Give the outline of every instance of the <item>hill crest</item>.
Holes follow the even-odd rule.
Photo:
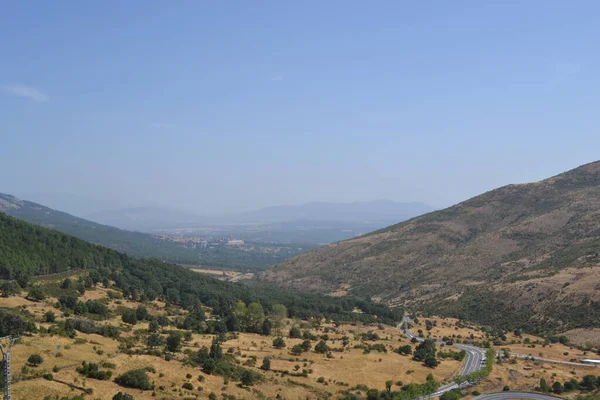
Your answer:
[[[579,307],[587,307],[591,316],[596,308],[600,311],[600,293],[593,285],[600,285],[600,162],[594,162],[538,182],[505,186],[485,193],[443,210],[435,211],[357,238],[332,244],[294,258],[267,271],[261,278],[278,284],[330,293],[351,293],[370,296],[389,304],[402,305],[419,309],[446,310],[449,314],[472,313],[473,300],[482,296],[494,304],[487,309],[508,310],[528,309],[528,318],[550,319],[556,325],[572,326],[568,314]],[[578,285],[582,279],[588,284]],[[502,317],[493,312],[489,316]]]

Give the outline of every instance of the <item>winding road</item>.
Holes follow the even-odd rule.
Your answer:
[[[460,372],[460,376],[464,376],[475,372],[481,369],[484,365],[485,353],[486,350],[478,347],[460,344],[453,344],[453,347],[466,352],[465,362],[461,371]],[[437,397],[446,392],[456,389],[461,389],[470,386],[469,382],[459,385],[455,382],[441,386],[437,392],[421,398],[421,400],[431,399]],[[417,336],[408,330],[409,324],[413,323],[412,318],[405,316],[402,323],[398,325],[398,329],[402,329],[408,338],[422,342],[426,339]],[[436,341],[436,345],[446,345],[445,342],[440,341]]]
[[[485,354],[486,350],[479,347],[460,344],[453,344],[453,347],[466,351],[466,360],[460,374],[462,376],[470,374],[479,370],[483,367],[483,361],[485,358]],[[410,317],[405,316],[403,322],[397,327],[402,330],[410,340],[414,338],[419,342],[423,342],[425,339],[417,336],[408,330],[408,325],[414,322]],[[435,341],[436,345],[444,346],[447,344],[442,341]]]
[[[485,350],[478,347],[460,344],[453,344],[453,347],[462,350],[466,352],[465,362],[459,376],[464,376],[475,372],[479,370],[484,366]],[[543,400],[553,400],[560,399],[557,397],[539,393],[506,391],[502,392],[485,394],[473,398],[472,400],[497,400],[520,399]],[[456,383],[448,384],[440,387],[438,391],[430,395],[420,398],[423,400],[435,398],[448,391],[456,389],[463,389],[471,385],[467,382],[460,385]],[[413,323],[411,317],[405,316],[402,323],[396,326],[404,332],[409,339],[415,339],[422,343],[425,339],[417,336],[408,330],[408,326]],[[535,357],[536,360],[555,363],[577,366],[596,367],[595,365],[590,365],[578,363]],[[529,356],[518,354],[511,354],[511,356],[515,356],[519,358],[528,358]],[[445,345],[445,343],[440,341],[436,341],[436,345]]]

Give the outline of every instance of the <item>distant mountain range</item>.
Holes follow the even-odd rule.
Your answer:
[[[357,238],[331,244],[295,257],[267,271],[261,279],[278,284],[328,293],[346,292],[373,297],[392,305],[403,305],[414,309],[465,317],[485,324],[505,326],[529,326],[530,331],[543,330],[549,327],[576,328],[597,325],[600,317],[600,162],[595,162],[539,182],[506,186],[483,194],[446,209],[429,213]]]
[[[181,211],[160,207],[131,207],[125,208],[103,211],[90,214],[85,216],[88,219],[124,229],[148,232],[163,229],[167,229],[183,227],[192,227],[202,223],[203,218],[199,216]]]
[[[292,221],[297,220],[361,222],[386,221],[395,221],[404,220],[432,211],[432,207],[422,203],[416,202],[404,203],[384,200],[344,203],[312,202],[300,205],[266,207],[258,210],[245,213],[239,215],[242,220],[257,221]]]
[[[212,225],[252,223],[269,223],[299,221],[327,221],[368,223],[379,222],[390,223],[396,221],[405,220],[433,210],[433,208],[423,203],[416,202],[408,203],[402,203],[385,200],[364,202],[342,203],[313,202],[301,205],[281,206],[268,207],[249,212],[211,216],[201,216],[159,207],[142,207],[118,209],[90,214],[86,218],[106,224],[132,230],[149,231],[165,229],[194,227]]]

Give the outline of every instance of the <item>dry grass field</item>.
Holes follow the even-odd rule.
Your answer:
[[[274,336],[242,333],[222,344],[223,351],[235,354],[242,365],[263,374],[263,380],[250,388],[245,388],[220,376],[204,374],[200,369],[184,364],[185,352],[197,350],[203,346],[210,346],[214,335],[194,334],[172,361],[149,355],[128,355],[119,348],[119,341],[94,334],[77,333],[75,338],[40,333],[22,338],[13,350],[13,399],[42,400],[48,396],[73,396],[82,392],[67,385],[93,389],[93,393],[85,398],[109,400],[119,391],[131,394],[136,400],[194,398],[207,398],[210,393],[233,395],[238,399],[273,398],[299,399],[336,398],[341,391],[360,385],[383,389],[386,381],[423,383],[430,372],[439,381],[448,381],[459,370],[461,363],[454,360],[445,360],[435,369],[428,368],[410,357],[397,354],[392,350],[410,342],[397,328],[385,326],[337,325],[324,323],[317,327],[308,325],[305,321],[288,320],[283,330],[286,344],[285,349],[274,349],[273,342]],[[303,340],[286,338],[291,325],[301,325],[316,335],[328,334],[328,345],[332,348],[342,348],[342,338],[347,336],[349,343],[343,351],[332,351],[331,359],[312,350],[299,356],[292,356],[289,349]],[[20,295],[7,298],[0,298],[0,307],[31,313],[39,327],[48,328],[53,324],[44,322],[44,314],[51,310],[55,312],[57,323],[65,318],[54,306],[57,300],[52,297],[38,303],[30,301]],[[123,388],[112,381],[125,371],[152,366],[157,372],[148,374],[156,386],[155,392]],[[83,377],[75,370],[83,361],[114,364],[112,379],[107,382]],[[109,290],[99,287],[85,292],[81,300],[103,300],[112,311],[138,307],[140,303],[128,300],[109,298]],[[120,317],[95,323],[114,325],[124,329],[121,333],[122,338],[133,338],[137,331],[147,331],[148,323],[139,323],[132,327],[122,322]],[[145,303],[150,315],[168,315],[171,320],[186,312],[179,309],[166,309],[164,302]],[[363,349],[353,347],[364,343],[385,345],[386,353],[372,350],[366,355]],[[33,354],[40,354],[45,361],[38,367],[27,366],[27,358]],[[259,368],[265,356],[271,359],[271,371],[263,371]],[[41,377],[23,380],[25,376],[40,375],[51,372],[55,381],[49,381]],[[380,339],[364,341],[360,335],[375,332]],[[311,371],[307,377],[291,375],[304,369]],[[193,384],[194,390],[181,389],[185,381]],[[137,342],[133,348],[143,349],[143,343]]]
[[[418,324],[414,324],[411,330],[417,333],[419,329],[423,332],[425,337],[437,340],[441,340],[445,337],[449,337],[455,339],[472,339],[478,341],[483,341],[485,336],[478,326],[463,326],[459,324],[457,327],[458,320],[454,318],[427,317],[427,318],[418,318]],[[429,332],[426,328],[425,320],[431,320],[433,327]]]
[[[580,381],[587,374],[600,375],[600,369],[587,366],[575,366],[558,364],[539,361],[532,361],[519,359],[514,361],[495,364],[492,372],[487,379],[471,389],[471,391],[477,391],[482,393],[502,391],[506,385],[512,390],[532,391],[539,386],[540,379],[544,377],[550,387],[556,381],[563,383],[574,378]]]
[[[423,383],[430,372],[439,383],[449,383],[461,368],[461,362],[449,359],[443,360],[437,368],[427,368],[420,362],[413,361],[411,356],[402,356],[392,351],[405,344],[415,347],[397,328],[388,326],[336,325],[323,321],[319,323],[287,319],[281,330],[287,347],[277,350],[273,345],[274,335],[267,336],[248,333],[233,334],[222,344],[223,352],[234,355],[242,366],[262,374],[263,379],[252,387],[244,387],[221,376],[205,374],[200,368],[185,364],[186,354],[210,345],[215,335],[193,334],[170,362],[163,357],[144,354],[128,354],[122,346],[128,342],[130,351],[145,350],[144,339],[148,333],[148,322],[140,322],[132,326],[123,322],[119,314],[125,309],[135,309],[140,303],[119,298],[119,293],[99,286],[81,296],[81,300],[101,300],[113,313],[111,319],[95,322],[120,327],[120,341],[95,334],[78,333],[74,338],[43,333],[23,337],[13,350],[13,399],[37,400],[81,394],[83,389],[93,389],[87,399],[111,400],[117,392],[129,393],[137,400],[164,399],[206,399],[212,391],[220,398],[233,395],[237,399],[338,399],[344,390],[359,394],[357,386],[384,389],[386,381],[393,381],[397,390],[398,384]],[[563,382],[575,378],[579,380],[588,373],[600,374],[600,370],[577,366],[519,359],[494,365],[492,375],[472,389],[480,392],[497,391],[508,385],[511,389],[533,390],[542,376],[551,384],[556,380]],[[433,339],[451,338],[456,341],[470,340],[481,342],[489,339],[480,327],[462,323],[452,318],[422,317],[411,329]],[[505,346],[510,352],[567,361],[585,357],[584,351],[560,344],[540,344],[542,339],[528,335],[517,336],[508,332]],[[39,328],[48,329],[54,324],[43,322],[46,311],[55,312],[57,323],[66,318],[55,306],[57,299],[50,297],[41,302],[32,302],[21,295],[0,299],[0,307],[33,316]],[[332,350],[329,357],[314,351],[316,341],[312,341],[312,349],[299,355],[292,355],[290,349],[304,340],[287,338],[287,333],[293,325],[318,336],[328,335],[327,344]],[[152,367],[156,372],[148,373],[156,389],[147,391],[124,388],[114,382],[115,377],[128,370]],[[75,370],[83,361],[113,364],[111,380],[103,381],[86,378]],[[151,316],[164,316],[173,321],[184,317],[188,312],[158,301],[144,303]],[[40,354],[45,361],[38,367],[27,366],[27,358],[33,354]],[[271,369],[265,372],[259,368],[265,358],[271,359]],[[364,344],[380,346],[379,350],[363,351]],[[40,377],[45,373],[52,373],[53,381]],[[193,385],[193,389],[181,388],[187,382]],[[427,330],[426,320],[431,322],[431,329]],[[303,370],[308,371],[307,376],[299,376]],[[522,343],[527,338],[532,344]],[[348,344],[343,347],[344,337]]]

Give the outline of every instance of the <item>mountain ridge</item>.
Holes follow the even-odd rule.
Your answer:
[[[265,272],[261,277],[265,281],[327,293],[349,293],[367,295],[387,303],[427,310],[446,310],[447,314],[474,316],[472,299],[492,293],[488,298],[501,298],[491,309],[516,311],[524,307],[527,311],[521,318],[539,318],[538,325],[573,326],[567,312],[587,306],[592,316],[600,307],[600,296],[594,285],[600,286],[600,222],[600,162],[594,162],[538,182],[503,186],[442,210],[419,216],[360,237],[332,244],[293,258]],[[588,318],[582,318],[583,325],[591,323]],[[496,319],[505,317],[492,312]],[[482,321],[481,315],[473,319]]]
[[[269,219],[280,218],[303,220],[328,220],[347,221],[370,220],[401,220],[425,213],[433,210],[433,208],[424,203],[418,202],[399,202],[388,200],[375,200],[371,201],[359,201],[347,203],[319,202],[311,202],[298,205],[282,205],[266,207],[245,213],[242,215],[260,217]]]
[[[298,221],[322,221],[361,222],[384,221],[388,223],[395,221],[402,220],[431,211],[432,207],[424,203],[418,202],[397,202],[388,200],[367,201],[346,203],[324,202],[311,202],[298,205],[281,205],[265,207],[250,211],[217,215],[197,215],[159,207],[130,207],[89,214],[86,218],[120,228],[147,231],[203,225],[239,223],[264,223]]]

